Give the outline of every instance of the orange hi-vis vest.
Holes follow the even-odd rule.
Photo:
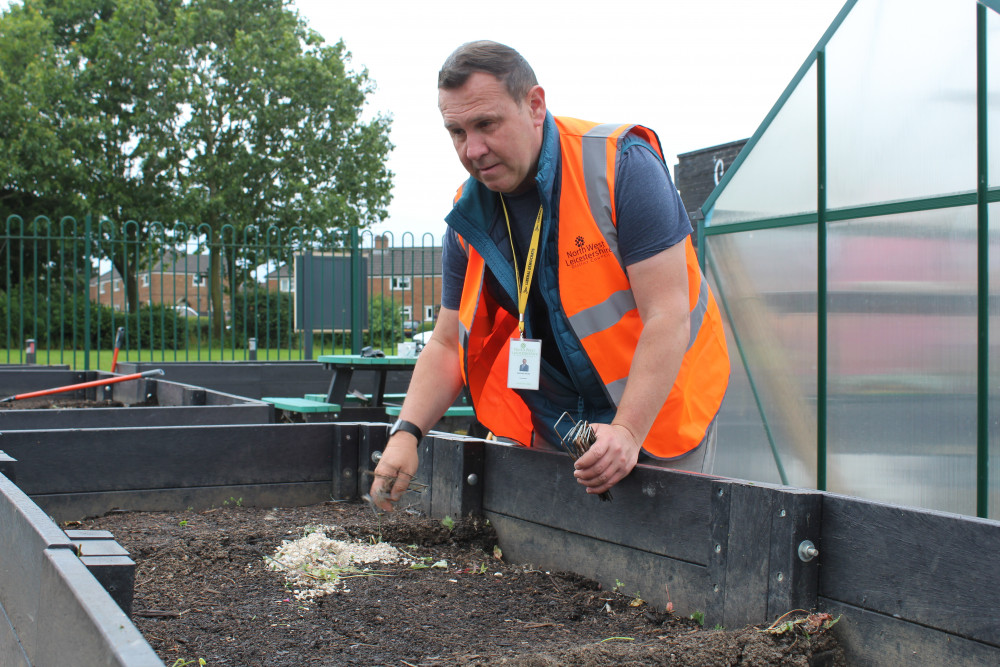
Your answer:
[[[541,295],[566,323],[564,334],[552,327],[571,376],[600,378],[600,389],[611,404],[617,407],[624,391],[636,346],[643,327],[619,251],[614,206],[615,177],[623,143],[638,138],[652,146],[662,158],[662,150],[654,132],[637,125],[604,125],[568,118],[555,118],[558,131],[559,169],[545,172],[559,174],[558,203],[541,199],[548,210],[542,231],[557,245],[558,267],[542,260],[537,270],[547,272],[549,284],[558,286]],[[721,316],[689,237],[685,240],[691,328],[687,349],[671,391],[642,446],[652,456],[666,459],[683,455],[700,444],[720,408],[728,383],[730,366]],[[459,313],[461,370],[479,421],[493,433],[530,446],[532,426],[528,408],[516,392],[506,387],[510,344],[517,344],[517,316],[500,307],[484,287],[486,264],[482,254],[463,238],[468,260]]]

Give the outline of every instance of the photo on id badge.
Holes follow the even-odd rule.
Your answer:
[[[510,346],[508,370],[508,388],[537,390],[539,385],[540,367],[540,356],[541,340],[515,338],[510,341]]]

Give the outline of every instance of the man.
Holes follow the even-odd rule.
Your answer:
[[[665,166],[655,133],[638,125],[606,126],[548,114],[544,94],[527,62],[513,49],[491,41],[465,43],[448,58],[439,74],[439,108],[459,158],[471,176],[457,195],[443,246],[442,308],[432,336],[419,357],[405,402],[375,472],[370,496],[385,510],[400,497],[417,468],[419,441],[466,386],[480,422],[498,437],[527,446],[557,447],[562,435],[554,427],[562,414],[592,423],[596,439],[589,452],[575,461],[575,476],[591,495],[605,492],[632,471],[639,458],[689,470],[709,472],[714,450],[714,422],[728,383],[729,363],[720,314],[701,272],[690,241],[691,226]],[[537,358],[527,380],[514,359]]]

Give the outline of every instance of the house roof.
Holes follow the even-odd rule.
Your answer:
[[[438,276],[442,274],[441,247],[403,247],[401,248],[379,248],[366,251],[369,258],[369,274],[394,275],[433,276]]]

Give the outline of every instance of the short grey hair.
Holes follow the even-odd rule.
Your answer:
[[[438,89],[452,90],[462,87],[473,73],[480,72],[491,74],[503,83],[506,89],[513,99],[519,103],[527,96],[529,90],[538,84],[534,71],[522,55],[509,46],[487,40],[464,43],[448,57],[438,74]]]

